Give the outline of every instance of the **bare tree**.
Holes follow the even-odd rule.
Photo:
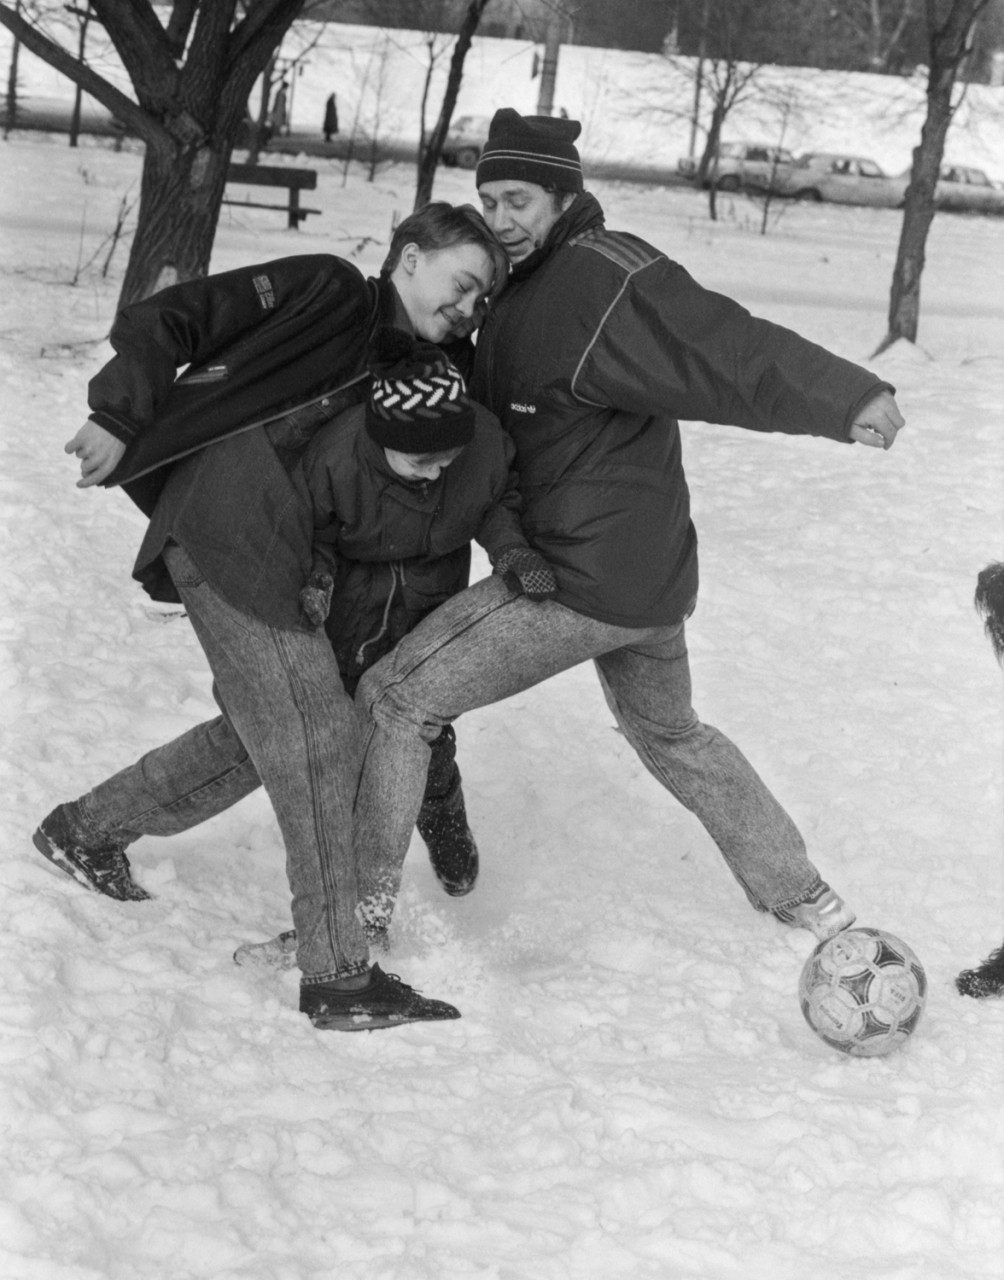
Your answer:
[[[921,279],[925,262],[926,243],[935,212],[935,190],[943,157],[946,137],[958,102],[953,102],[959,68],[970,52],[974,23],[988,0],[924,0],[929,42],[929,60],[927,90],[927,108],[919,145],[914,150],[910,181],[906,191],[903,220],[891,290],[887,333],[875,355],[902,337],[916,343],[919,320]]]
[[[420,147],[414,209],[420,208],[431,201],[433,183],[443,144],[449,128],[463,76],[464,62],[483,14],[490,0],[469,0],[455,43],[451,60],[443,99],[436,123],[427,140]]]
[[[694,178],[697,187],[709,186],[709,213],[712,220],[717,219],[717,193],[714,164],[721,141],[724,124],[735,107],[756,94],[762,63],[741,60],[741,51],[749,45],[751,29],[763,21],[762,7],[754,0],[703,0],[699,15],[697,60],[693,62],[667,55],[669,62],[693,78],[692,120],[692,146],[701,127],[705,100],[710,101],[710,114],[704,127],[704,141]]]
[[[847,50],[858,50],[863,65],[875,72],[898,70],[906,61],[903,49],[904,37],[920,16],[921,0],[846,0],[832,9],[833,18],[838,27],[842,27]]]
[[[206,274],[232,150],[252,86],[302,8],[303,0],[179,0],[165,8],[149,0],[90,0],[95,21],[102,23],[132,83],[135,101],[6,3],[0,3],[0,20],[23,45],[105,105],[145,146],[138,221],[119,301],[121,306],[146,296],[169,283]]]

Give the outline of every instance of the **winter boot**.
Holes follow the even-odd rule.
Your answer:
[[[856,918],[855,914],[841,898],[824,882],[820,881],[810,898],[794,906],[773,908],[772,914],[780,921],[790,926],[809,930],[821,941],[827,940],[853,924]]]
[[[479,869],[478,849],[468,823],[462,791],[458,784],[448,797],[435,800],[425,800],[417,820],[417,828],[428,849],[430,860],[436,875],[445,891],[452,896],[465,896],[474,888]]]
[[[370,980],[367,986],[359,989],[347,990],[323,984],[300,986],[300,1011],[308,1015],[315,1027],[322,1030],[365,1031],[386,1028],[410,1022],[457,1019],[461,1015],[456,1008],[444,1002],[425,998],[395,975],[385,973],[375,964],[370,971]]]
[[[35,848],[54,865],[85,887],[118,900],[145,900],[152,897],[132,879],[124,844],[111,841],[97,846],[85,844],[73,822],[74,803],[59,806],[44,819],[32,837]]]

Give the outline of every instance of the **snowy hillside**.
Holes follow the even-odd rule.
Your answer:
[[[849,151],[870,156],[892,174],[906,170],[919,139],[924,110],[924,80],[793,68],[764,68],[757,91],[730,116],[725,136],[781,143],[793,150]],[[587,161],[627,161],[669,170],[688,148],[693,90],[689,59],[672,63],[656,55],[564,45],[559,57],[554,103],[584,123],[582,152]],[[332,24],[322,28],[304,22],[288,36],[282,51],[287,61],[306,49],[302,71],[291,79],[291,126],[294,132],[312,131],[320,138],[325,102],[331,91],[337,94],[342,132],[351,132],[354,126],[382,138],[415,141],[419,131],[418,108],[428,61],[423,33]],[[534,112],[540,82],[531,76],[536,45],[525,41],[475,38],[465,64],[465,76],[454,116],[491,113],[501,105]],[[949,136],[946,159],[982,168],[997,180],[1004,180],[1004,87],[968,86]],[[64,77],[31,55],[21,52],[20,83],[23,94],[69,97],[72,91]],[[92,27],[87,54],[95,68],[129,91],[115,60]],[[442,95],[448,61],[446,39],[439,45],[430,101],[438,105]],[[9,59],[9,32],[0,28],[0,66]]]

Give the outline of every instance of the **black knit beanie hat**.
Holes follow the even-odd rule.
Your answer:
[[[382,447],[406,454],[438,453],[466,445],[473,438],[475,418],[474,404],[467,396],[463,378],[441,350],[432,344],[415,340],[401,330],[385,329],[377,332],[373,343],[370,367],[374,379],[366,406],[365,421],[369,436]]]
[[[512,108],[503,108],[496,112],[490,124],[489,135],[476,169],[476,184],[504,180],[526,181],[548,188],[577,193],[583,191],[583,177],[580,157],[574,143],[582,131],[579,121],[541,116],[522,116]]]

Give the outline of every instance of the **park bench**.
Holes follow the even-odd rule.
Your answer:
[[[286,210],[288,214],[288,227],[298,230],[299,222],[311,214],[319,214],[321,210],[302,207],[299,202],[300,190],[315,190],[317,183],[317,174],[316,170],[272,166],[231,163],[228,168],[227,182],[287,189],[289,198],[288,204],[281,205],[242,200],[224,199],[222,203],[247,207]]]

